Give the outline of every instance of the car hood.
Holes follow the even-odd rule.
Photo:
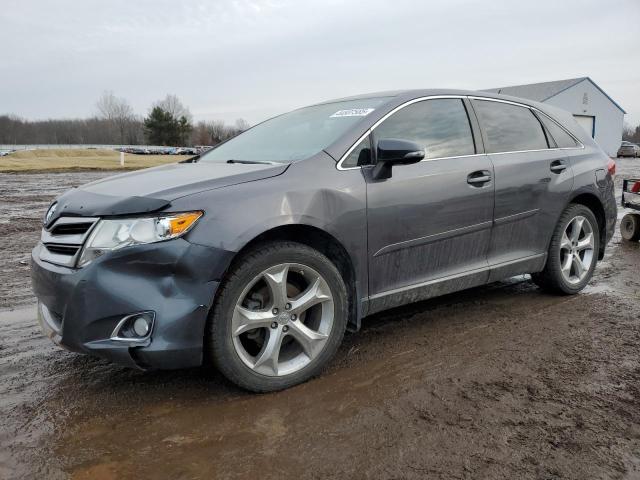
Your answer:
[[[156,211],[168,207],[172,200],[196,193],[259,180],[276,176],[285,172],[290,164],[244,164],[210,163],[176,163],[117,175],[93,182],[67,192],[57,199],[55,213],[50,217],[49,226],[61,215],[70,216],[92,216],[134,214]]]
[[[289,164],[246,164],[236,163],[232,164],[222,163],[202,162],[204,163],[177,163],[121,174],[96,181],[80,187],[83,191],[102,195],[125,196],[149,196],[171,201],[176,198],[204,191],[257,180],[279,175],[286,170]]]

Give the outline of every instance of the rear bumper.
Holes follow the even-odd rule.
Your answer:
[[[229,259],[230,252],[192,244],[181,238],[171,241],[125,248],[107,254],[81,269],[62,267],[42,261],[39,257],[40,243],[32,252],[32,285],[39,302],[38,312],[40,325],[44,333],[56,343],[69,350],[98,356],[130,367],[171,369],[195,366],[202,364],[203,338],[206,319],[218,285],[216,274]],[[143,345],[133,345],[110,338],[115,327],[124,316],[143,311],[155,311],[155,319],[149,342]]]

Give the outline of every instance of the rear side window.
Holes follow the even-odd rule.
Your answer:
[[[413,141],[423,146],[426,152],[426,158],[433,158],[450,157],[475,154],[475,147],[472,133],[466,110],[461,99],[435,99],[414,103],[400,110],[391,116],[375,129],[375,136],[377,140],[384,138],[393,138]]]
[[[342,167],[346,168],[366,165],[371,163],[370,135],[367,135],[342,162]]]
[[[539,114],[538,116],[543,124],[548,133],[551,135],[550,144],[555,141],[556,146],[560,148],[569,148],[577,146],[577,142],[565,131],[559,125],[544,114]]]
[[[531,110],[527,108],[505,103],[479,100],[474,103],[487,138],[487,149],[488,153],[544,149],[548,148],[547,141],[542,126]]]

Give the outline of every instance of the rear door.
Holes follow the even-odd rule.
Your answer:
[[[501,101],[473,99],[473,105],[482,129],[485,148],[494,166],[495,176],[495,203],[494,224],[487,261],[492,265],[514,264],[514,271],[518,271],[518,263],[534,262],[545,254],[553,230],[561,212],[565,206],[573,185],[573,174],[565,150],[559,148],[532,109],[522,105]]]
[[[493,167],[485,154],[477,154],[473,132],[465,104],[461,98],[434,98],[420,101],[406,106],[389,117],[374,129],[372,143],[383,138],[395,138],[414,141],[425,147],[426,159],[416,164],[393,167],[392,178],[381,180],[367,179],[368,225],[368,244],[370,271],[369,288],[372,295],[478,269],[486,269],[493,213]],[[358,158],[359,152],[353,152],[353,162]]]

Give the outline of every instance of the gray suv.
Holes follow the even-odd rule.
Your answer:
[[[46,212],[41,240],[32,252],[32,284],[39,301],[39,322],[49,337],[66,348],[142,369],[213,365],[235,384],[253,391],[270,391],[288,387],[317,375],[337,351],[346,330],[358,331],[362,317],[390,308],[526,273],[544,290],[572,295],[584,288],[613,233],[616,215],[610,159],[567,113],[535,102],[485,93],[445,90],[423,90],[379,93],[335,100],[295,110],[264,122],[193,160],[110,177],[64,193]]]

